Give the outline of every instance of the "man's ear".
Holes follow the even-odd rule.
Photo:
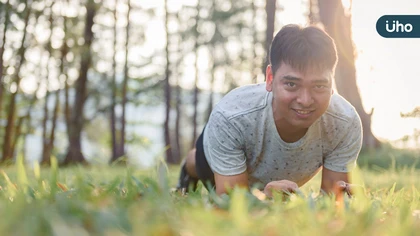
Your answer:
[[[270,92],[272,91],[272,87],[273,77],[274,76],[272,70],[272,66],[270,65],[268,65],[266,69],[266,89],[269,93]]]

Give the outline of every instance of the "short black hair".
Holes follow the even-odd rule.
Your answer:
[[[332,70],[334,73],[338,58],[336,47],[333,39],[323,30],[315,26],[310,26],[304,27],[294,24],[290,24],[285,26],[277,33],[272,42],[270,48],[269,61],[272,67],[273,74],[275,73],[282,63],[287,63],[293,68],[305,73],[309,70],[324,71],[328,69]]]

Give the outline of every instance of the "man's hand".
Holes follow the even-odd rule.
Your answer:
[[[343,193],[347,193],[350,198],[352,195],[351,189],[351,185],[350,184],[343,181],[338,181],[337,183],[336,181],[334,192],[336,196],[341,194]]]
[[[336,195],[343,192],[344,191],[346,187],[346,183],[350,182],[349,181],[349,174],[347,173],[333,171],[328,169],[324,167],[322,171],[321,190],[321,192],[323,192],[327,194],[334,194]]]
[[[264,189],[264,194],[265,192],[266,196],[271,198],[273,194],[273,190],[275,192],[289,192],[293,193],[297,191],[299,189],[297,184],[294,182],[287,180],[281,180],[279,181],[274,181],[270,182],[266,185]]]
[[[343,181],[337,181],[335,187],[335,192],[334,190],[335,195],[337,195],[343,193],[348,193],[346,194],[350,197],[352,197],[354,192],[357,191],[362,192],[364,191],[364,187],[362,185],[354,184],[347,183]]]

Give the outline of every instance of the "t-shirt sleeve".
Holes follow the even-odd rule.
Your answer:
[[[213,172],[223,175],[236,175],[245,172],[247,168],[246,164],[246,160],[243,149],[243,138],[241,132],[235,127],[220,113],[216,112],[211,114],[209,121],[206,126],[204,134],[204,149],[207,160]]]
[[[347,132],[343,136],[334,150],[324,158],[324,167],[330,170],[338,172],[349,172],[355,167],[357,159],[361,149],[362,145],[362,127],[360,117],[356,114],[348,128]]]

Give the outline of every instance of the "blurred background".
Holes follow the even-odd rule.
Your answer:
[[[222,96],[237,86],[263,82],[268,47],[274,35],[283,26],[291,23],[303,25],[315,24],[325,29],[335,40],[339,54],[334,89],[355,106],[363,122],[364,134],[364,149],[372,153],[384,146],[414,151],[418,155],[420,131],[420,96],[417,91],[420,86],[420,39],[396,39],[382,38],[376,31],[376,21],[383,15],[419,15],[420,4],[418,0],[376,0],[365,1],[359,0],[242,0],[102,0],[0,0],[0,156],[3,163],[13,162],[16,156],[22,155],[28,163],[41,162],[48,165],[52,156],[56,156],[63,165],[75,163],[108,163],[123,157],[134,165],[145,168],[154,165],[157,160],[164,159],[169,163],[179,163],[200,133],[212,108]]]

